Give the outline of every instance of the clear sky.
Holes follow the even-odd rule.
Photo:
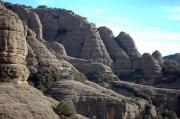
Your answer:
[[[159,50],[163,55],[167,55],[176,53],[180,53],[180,0],[3,0],[8,2],[15,3],[24,4],[29,6],[36,7],[39,5],[46,5],[50,7],[63,8],[74,11],[75,13],[88,18],[88,21],[94,23],[98,26],[106,26],[112,29],[115,35],[118,35],[120,31],[124,31],[130,34],[134,39],[138,48],[141,53],[147,52],[151,53],[156,50]]]

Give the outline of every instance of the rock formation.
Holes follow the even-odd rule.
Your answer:
[[[71,56],[78,58],[82,58],[95,61],[109,65],[111,64],[111,60],[109,55],[107,51],[96,27],[94,24],[89,24],[86,20],[86,19],[77,15],[70,11],[68,11],[61,9],[48,9],[50,8],[45,9],[39,8],[34,11],[39,15],[39,16],[43,25],[43,34],[45,39],[49,41],[57,41],[64,45],[68,55]]]
[[[131,83],[123,81],[113,81],[111,84],[112,89],[118,93],[119,93],[125,96],[132,97],[137,97],[142,98],[147,100],[152,101],[152,102],[157,108],[163,106],[170,110],[172,110],[176,112],[178,115],[180,112],[180,101],[179,103],[180,90],[169,89],[165,88],[155,88],[151,86],[142,85],[138,84]]]
[[[138,68],[139,68],[139,59],[141,55],[140,54],[137,48],[136,47],[135,43],[131,36],[128,34],[124,32],[120,32],[120,33],[115,39],[118,45],[123,49],[124,49],[127,54],[130,58],[131,64],[131,69],[132,71]]]
[[[116,40],[119,46],[122,47],[131,58],[139,58],[140,56],[140,54],[135,45],[135,43],[133,39],[132,39],[130,35],[124,32],[120,32],[120,33],[116,38]]]
[[[85,74],[87,74],[91,72],[96,72],[97,74],[108,73],[112,73],[112,72],[111,68],[106,65],[102,64],[103,63],[98,63],[82,59],[74,58],[68,58],[67,60],[71,63],[80,71]]]
[[[8,7],[20,17],[23,22],[24,25],[28,25],[28,27],[36,33],[36,37],[40,40],[44,42],[43,38],[42,29],[42,25],[38,15],[34,12],[28,8],[25,7],[21,5],[10,5],[12,6],[5,5]]]
[[[144,76],[151,79],[161,77],[162,73],[161,71],[162,69],[158,61],[149,54],[148,53],[144,53],[141,58],[140,61],[140,69],[142,69]]]
[[[81,76],[82,74],[72,65],[68,62],[63,60],[58,60],[56,56],[49,50],[48,49],[45,44],[41,42],[36,38],[36,34],[30,29],[28,29],[27,36],[26,38],[29,45],[29,49],[32,49],[35,56],[36,56],[36,61],[37,59],[38,65],[35,67],[34,66],[34,62],[29,66],[36,68],[37,68],[36,70],[42,71],[48,73],[50,75],[54,75],[54,79],[49,79],[52,80],[57,80],[56,78],[60,79],[67,76],[70,77],[68,78],[74,80],[77,78],[74,76]],[[33,57],[26,57],[28,58],[26,59],[31,61]],[[32,52],[32,51],[30,52],[31,54]],[[54,73],[52,74],[49,73]],[[35,60],[34,58],[33,60]],[[84,78],[83,76],[82,78]]]
[[[159,51],[156,50],[156,51],[152,53],[152,56],[158,61],[160,65],[162,65],[164,61],[162,55]]]
[[[90,118],[105,119],[120,119],[118,118],[127,119],[135,119],[141,116],[140,113],[141,113],[145,110],[146,102],[143,103],[142,100],[140,105],[142,106],[141,108],[135,103],[130,99],[124,97],[110,90],[101,87],[96,84],[92,83],[88,81],[84,84],[79,82],[73,81],[59,81],[61,82],[57,82],[49,89],[48,94],[49,95],[58,100],[63,100],[61,99],[73,101],[76,107],[77,111],[77,112]],[[128,99],[132,101],[132,103],[128,103]]]
[[[58,115],[54,112],[53,108],[55,108],[58,104],[58,102],[54,100],[44,96],[39,90],[33,88],[33,87],[26,85],[20,85],[8,83],[2,83],[4,84],[0,84],[0,107],[0,118],[3,119],[60,119]]]
[[[152,118],[157,116],[155,107],[150,104],[154,104],[158,107],[163,104],[170,109],[179,113],[179,90],[161,89],[120,81],[118,77],[129,76],[126,80],[133,77],[130,76],[137,71],[142,71],[142,75],[137,73],[137,78],[143,78],[147,83],[151,79],[161,78],[162,74],[161,69],[161,65],[163,61],[161,54],[157,51],[151,55],[146,53],[141,56],[136,47],[134,41],[128,33],[121,32],[116,38],[108,27],[100,27],[97,29],[96,25],[89,23],[85,18],[63,9],[54,9],[43,7],[39,7],[35,9],[21,5],[14,5],[5,3],[6,8],[0,5],[0,61],[0,81],[7,78],[12,79],[18,82],[26,81],[27,77],[30,84],[39,89],[43,86],[44,94],[52,97],[60,101],[65,100],[73,102],[78,112],[84,116],[78,115],[78,118],[84,119],[85,117],[101,119],[137,119],[149,117]],[[34,119],[38,118],[59,119],[59,116],[55,113],[53,108],[56,107],[59,102],[44,96],[37,90],[26,84],[22,84],[4,83],[0,82],[0,113],[0,118],[6,119],[13,118],[23,119],[25,118]],[[41,84],[36,87],[35,83]],[[28,79],[29,73],[28,68],[30,71],[30,76]],[[27,65],[28,69],[24,66]]]
[[[109,28],[105,27],[102,27],[98,28],[98,30],[107,50],[110,55],[111,59],[114,61],[114,65],[113,63],[112,68],[119,77],[121,74],[125,74],[130,73],[131,69],[131,62],[129,57],[123,49],[116,43],[115,38],[112,32]]]
[[[55,41],[51,42],[46,42],[46,45],[49,50],[54,54],[55,54],[58,59],[59,57],[59,59],[63,57],[67,57],[67,54],[65,49],[63,45]]]
[[[8,77],[18,82],[26,81],[29,75],[29,71],[26,67],[25,59],[27,54],[27,49],[25,37],[26,37],[26,30],[18,16],[12,12],[8,10],[0,4],[0,30],[0,54],[0,74],[2,77]]]

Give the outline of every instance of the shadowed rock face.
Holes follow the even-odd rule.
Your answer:
[[[43,25],[43,34],[45,39],[49,41],[57,41],[64,45],[68,55],[71,56],[78,58],[82,58],[95,61],[109,65],[112,63],[111,59],[107,51],[96,27],[94,24],[89,24],[86,20],[86,19],[75,14],[73,12],[61,9],[50,9],[46,8],[48,9],[36,9],[35,11],[39,16]]]
[[[43,38],[42,29],[42,25],[38,15],[36,13],[29,9],[24,7],[25,6],[17,5],[12,5],[14,6],[10,6],[10,9],[17,14],[18,14],[18,15],[21,19],[22,20],[24,25],[28,25],[28,27],[36,33],[36,37],[42,41],[44,41]],[[7,6],[8,8],[8,5]]]
[[[159,51],[156,50],[156,51],[152,53],[152,56],[158,61],[160,65],[162,65],[164,61],[162,55]]]
[[[149,54],[148,53],[144,53],[141,58],[140,61],[140,65],[145,77],[152,79],[150,78],[156,78],[161,77],[162,73],[161,71],[162,69],[158,61]]]
[[[17,15],[12,12],[8,10],[0,4],[0,30],[0,65],[0,75],[3,76],[5,75],[17,81],[17,82],[26,81],[29,75],[29,71],[26,67],[25,59],[27,54],[27,49],[25,37],[26,35],[26,30],[23,25],[22,22]]]
[[[65,49],[63,45],[55,41],[51,42],[46,42],[46,45],[49,50],[58,57],[58,55],[63,57],[67,57],[67,54]]]
[[[40,70],[54,72],[58,73],[58,77],[61,77],[62,74],[72,76],[72,79],[76,78],[70,73],[73,73],[77,75],[80,75],[80,73],[73,65],[66,61],[57,59],[57,57],[47,48],[45,44],[41,42],[36,38],[36,34],[30,29],[28,29],[27,36],[26,38],[29,45],[28,46],[29,52],[30,50],[28,57],[27,56],[27,61],[29,61],[28,66],[32,72],[31,72],[32,74],[34,70],[36,71]]]

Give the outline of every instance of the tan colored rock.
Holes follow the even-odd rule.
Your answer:
[[[180,113],[179,98],[180,94],[180,90],[169,89],[165,88],[157,88],[150,86],[143,85],[131,83],[124,81],[115,81],[112,83],[112,87],[116,92],[121,94],[125,96],[136,98],[136,97],[145,98],[149,97],[149,100],[150,98],[152,102],[156,107],[157,108],[162,106],[162,105],[166,107],[167,109],[175,111],[178,115]],[[151,107],[149,111],[150,111],[151,115],[155,115],[156,113],[154,109],[154,107]]]
[[[75,14],[73,12],[61,9],[49,9],[51,8],[41,9],[40,8],[35,10],[36,12],[39,16],[43,25],[44,38],[49,41],[57,41],[64,45],[68,55],[74,57],[78,58],[82,58],[95,61],[109,65],[112,63],[111,59],[107,51],[96,27],[94,24],[89,24],[86,20],[86,19]]]
[[[150,78],[157,78],[161,77],[162,73],[161,71],[162,69],[158,61],[149,54],[148,53],[144,53],[141,58],[140,61],[140,65],[141,67],[140,70],[141,68],[143,72],[145,77]]]
[[[81,72],[85,74],[87,74],[91,72],[96,72],[98,74],[108,73],[112,73],[112,72],[111,68],[106,65],[105,65],[101,63],[94,62],[82,59],[74,58],[70,57],[66,59],[68,60],[66,61],[68,61],[72,64]]]
[[[27,43],[28,50],[28,54],[26,59],[27,61],[27,66],[31,73],[36,73],[38,69],[38,61],[36,57],[36,55],[30,45]]]
[[[58,115],[54,112],[53,108],[57,106],[58,104],[58,102],[50,98],[46,97],[38,90],[28,85],[17,84],[9,83],[3,83],[1,84],[0,85],[0,118],[3,119],[60,119]]]
[[[164,61],[162,55],[159,51],[156,50],[156,51],[152,53],[152,56],[158,61],[160,65],[162,65]]]
[[[38,15],[34,12],[32,12],[34,11],[28,8],[23,7],[25,6],[19,5],[12,5],[11,4],[10,9],[18,15],[22,21],[23,21],[24,25],[28,25],[29,28],[33,30],[36,34],[36,36],[39,40],[44,42],[42,31],[42,25]]]
[[[66,57],[67,55],[66,51],[63,45],[55,41],[51,42],[46,42],[46,45],[49,50],[54,54],[56,55],[57,58],[58,56],[61,57]]]
[[[62,59],[58,59],[46,46],[45,44],[41,42],[36,38],[36,34],[30,29],[28,29],[27,36],[27,41],[33,52],[36,57],[35,57],[38,63],[39,64],[37,66],[33,66],[33,65],[31,62],[29,67],[28,65],[28,68],[36,68],[37,72],[39,70],[50,73],[54,72],[56,73],[56,76],[53,76],[59,79],[63,76],[64,77],[68,76],[68,79],[77,80],[76,77],[80,76],[82,78],[86,78],[82,76],[82,75],[73,65],[66,61]],[[32,58],[33,58],[33,62],[35,60],[34,57],[29,57],[27,57],[28,62],[29,61],[32,61]],[[32,51],[30,52],[31,54],[32,52]],[[29,55],[31,55],[30,53]],[[52,74],[48,74],[50,75]],[[52,80],[54,80],[53,78]]]
[[[74,102],[77,112],[89,118],[106,119],[134,119],[138,117],[141,112],[144,111],[143,105],[144,107],[146,103],[142,104],[142,108],[138,108],[140,107],[130,99],[129,99],[110,90],[106,89],[91,82],[85,82],[85,84],[79,82],[73,81],[67,81],[63,80],[65,81],[60,81],[53,84],[53,85],[48,91],[48,95],[49,95],[58,100],[62,100],[62,99]]]
[[[26,30],[23,25],[22,22],[17,15],[12,12],[8,10],[0,4],[0,47],[0,75],[3,76],[5,75],[18,82],[26,81],[29,75],[29,71],[26,67],[26,63],[25,60],[27,53],[27,49],[25,37],[26,35]]]

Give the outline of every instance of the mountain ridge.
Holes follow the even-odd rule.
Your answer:
[[[28,79],[29,84],[44,92],[45,95],[56,99],[60,101],[63,100],[73,102],[78,113],[89,118],[108,119],[137,119],[155,118],[159,114],[158,110],[161,104],[165,105],[170,110],[175,111],[178,115],[180,111],[177,107],[173,108],[167,103],[171,102],[171,104],[176,106],[180,104],[179,97],[179,89],[173,90],[163,90],[156,94],[156,88],[150,88],[151,95],[149,92],[148,87],[142,85],[119,81],[120,79],[130,81],[128,78],[145,80],[146,85],[154,85],[154,82],[161,80],[164,76],[163,67],[164,69],[162,57],[159,51],[152,54],[145,53],[141,55],[137,49],[134,41],[129,34],[122,32],[116,38],[108,27],[101,27],[97,28],[95,24],[89,23],[85,18],[63,9],[54,9],[41,6],[38,8],[34,9],[20,5],[16,5],[5,3],[1,5],[0,13],[6,17],[6,23],[1,15],[0,20],[0,29],[4,28],[3,21],[7,25],[11,19],[14,19],[14,14],[17,14],[17,18],[21,23],[20,27],[15,25],[17,21],[13,21],[8,27],[15,29],[21,28],[22,27],[25,33],[23,34],[22,38],[26,39],[23,50],[28,50],[27,57],[24,57],[23,62],[27,62],[26,67],[30,70],[30,75]],[[14,39],[15,44],[20,43],[16,38],[16,34],[8,39],[7,35],[4,32],[0,31],[2,38],[0,39],[2,42],[9,42]],[[6,48],[11,48],[11,45],[5,45],[2,43],[0,46],[2,47],[1,52],[6,50]],[[12,18],[8,19],[3,11],[8,11],[7,14],[11,15],[13,14]],[[22,79],[26,82],[27,72],[25,77],[22,73],[17,74],[24,77]],[[159,95],[163,95],[163,99],[159,98],[153,98]],[[172,96],[171,91],[174,95],[171,100],[165,100]],[[7,77],[11,78],[12,74],[6,73]],[[2,60],[1,67],[4,62],[8,65],[11,64]],[[0,69],[1,76],[5,69]],[[133,97],[127,95],[126,94],[133,93]],[[2,55],[2,59],[7,57]],[[15,55],[19,54],[15,51]],[[11,56],[9,60],[13,60]],[[94,103],[99,107],[95,107]],[[49,106],[48,109],[53,110]],[[5,115],[9,115],[8,111]],[[53,112],[56,116],[57,112]],[[34,88],[29,86],[29,89]],[[0,111],[0,114],[5,113]],[[162,100],[161,103],[158,99]],[[25,94],[21,94],[22,97]],[[122,94],[125,96],[119,96]],[[90,110],[86,110],[87,107]],[[46,118],[52,118],[51,116]],[[125,94],[122,91],[125,91]]]

